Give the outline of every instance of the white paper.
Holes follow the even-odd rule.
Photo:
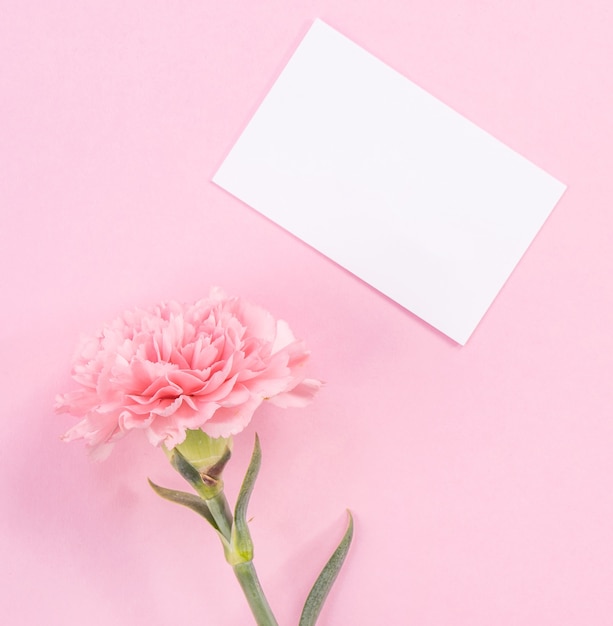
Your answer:
[[[565,186],[318,19],[313,25],[213,179],[213,181],[459,343],[464,345],[562,194]]]

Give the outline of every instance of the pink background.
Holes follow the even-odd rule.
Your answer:
[[[182,484],[159,450],[132,436],[103,464],[90,464],[82,446],[58,440],[74,420],[52,413],[53,395],[70,388],[70,359],[80,331],[89,332],[124,309],[170,298],[193,301],[216,285],[253,300],[289,322],[312,348],[311,374],[328,381],[315,404],[305,410],[262,409],[246,433],[236,439],[235,458],[227,473],[228,492],[234,498],[257,429],[263,442],[264,464],[250,508],[258,571],[282,626],[296,624],[307,590],[344,529],[346,506],[355,511],[356,537],[348,561],[322,615],[320,625],[595,626],[613,624],[613,334],[611,330],[613,302],[613,116],[613,12],[609,0],[491,0],[305,0],[301,1],[3,0],[0,4],[0,179],[2,296],[2,433],[0,609],[6,622],[47,626],[204,624],[226,626],[253,622],[214,536],[194,514],[159,500],[146,484],[146,475],[167,486]],[[322,19],[569,185],[563,198],[466,347],[461,348],[212,184],[209,180],[315,17]]]

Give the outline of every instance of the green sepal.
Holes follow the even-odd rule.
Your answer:
[[[202,477],[205,483],[209,480],[214,480],[220,478],[224,468],[231,456],[232,443],[232,438],[212,438],[200,429],[187,429],[184,441],[176,445],[175,449],[181,453],[186,461],[196,469]]]
[[[221,477],[223,471],[226,465],[231,457],[231,448],[228,446],[226,446],[221,456],[217,462],[208,468],[205,474],[201,472],[201,475],[206,484],[207,480],[213,481],[219,481]]]
[[[211,479],[208,476],[206,481],[201,473],[188,461],[179,449],[176,446],[169,454],[170,463],[181,475],[197,492],[203,498],[208,500],[214,497],[223,490],[223,482],[221,478]]]
[[[340,543],[318,577],[306,600],[298,626],[314,626],[321,611],[324,603],[337,577],[349,550],[353,535],[353,519],[350,511],[348,511],[348,527]]]
[[[254,448],[248,468],[240,490],[238,496],[235,508],[234,521],[232,528],[231,540],[232,554],[233,558],[232,565],[242,562],[247,562],[253,560],[253,544],[246,519],[249,500],[252,493],[261,464],[261,449],[258,437],[256,433]]]
[[[199,492],[204,486],[203,480],[198,471],[184,456],[176,447],[170,453],[170,460],[171,464],[182,477]]]

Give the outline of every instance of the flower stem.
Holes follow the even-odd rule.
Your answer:
[[[206,500],[207,505],[223,536],[228,540],[230,540],[232,523],[232,514],[223,490],[211,498]]]
[[[232,565],[233,569],[253,614],[256,620],[257,626],[279,626],[265,596],[252,561],[248,561]],[[211,498],[206,500],[207,505],[221,532],[229,542],[231,538],[231,530],[233,522],[232,514],[227,500],[223,490]]]
[[[248,561],[234,565],[233,570],[245,595],[258,626],[279,626],[266,599],[252,561]]]

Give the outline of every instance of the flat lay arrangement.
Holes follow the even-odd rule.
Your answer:
[[[606,0],[497,3],[319,0],[273,1],[7,0],[0,21],[0,168],[2,323],[3,470],[0,474],[3,619],[27,626],[192,626],[373,626],[610,626],[613,610],[613,457],[612,210],[613,129],[611,122],[613,10]]]

